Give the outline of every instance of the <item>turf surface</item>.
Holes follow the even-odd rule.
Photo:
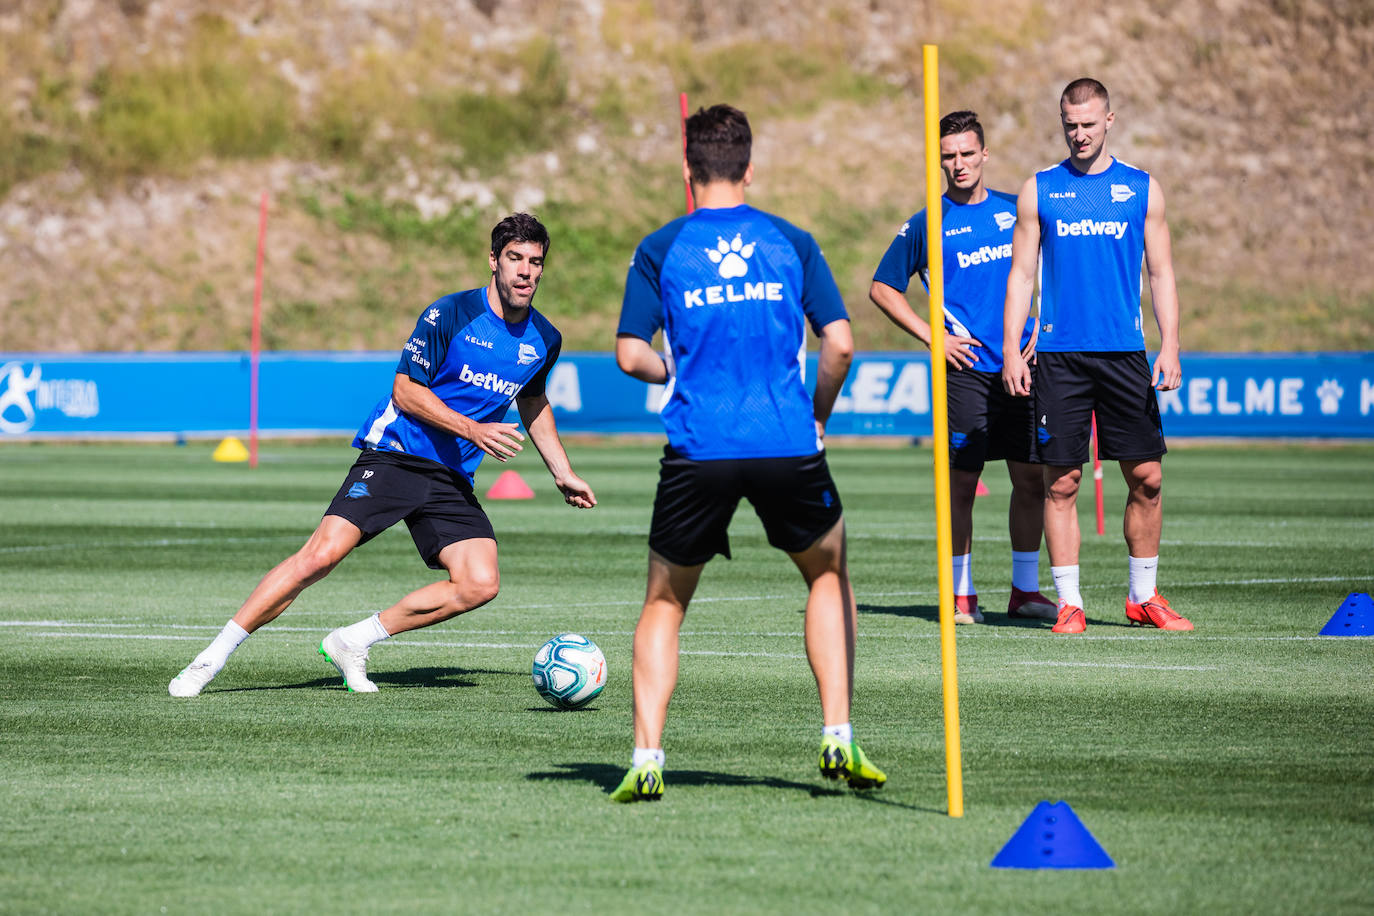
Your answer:
[[[535,912],[1369,912],[1374,905],[1374,639],[1316,637],[1347,593],[1374,587],[1374,447],[1246,446],[1178,449],[1167,458],[1162,589],[1198,630],[1174,635],[1125,627],[1120,478],[1107,474],[1109,535],[1093,536],[1090,499],[1082,504],[1088,633],[1064,638],[1003,615],[1010,568],[1004,476],[993,466],[976,513],[975,573],[989,623],[957,633],[966,816],[947,818],[929,450],[835,447],[830,460],[847,509],[860,622],[855,719],[858,737],[891,782],[872,797],[835,790],[816,777],[819,720],[813,681],[802,655],[800,579],[743,508],[732,531],[735,559],[710,565],[684,630],[681,685],[670,710],[666,798],[656,805],[616,806],[606,800],[629,760],[630,637],[641,597],[656,450],[643,444],[572,444],[572,457],[602,502],[592,513],[564,508],[532,453],[512,463],[539,494],[532,502],[488,502],[502,547],[502,595],[471,615],[376,646],[370,667],[379,695],[349,695],[315,648],[328,629],[357,620],[430,579],[402,527],[365,546],[238,651],[200,699],[170,699],[165,684],[213,636],[264,572],[304,541],[354,454],[343,444],[267,445],[259,469],[210,462],[210,447],[4,445],[0,462],[0,912]],[[1038,802],[1065,799],[1117,864],[1109,871],[1002,871],[988,863]],[[531,656],[546,637],[569,629],[594,638],[609,657],[610,683],[599,701],[577,713],[545,708],[528,681]]]

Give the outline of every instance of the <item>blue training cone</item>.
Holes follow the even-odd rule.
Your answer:
[[[1100,869],[1115,868],[1115,863],[1082,823],[1067,803],[1041,801],[989,864],[995,868],[1040,869]]]
[[[1351,592],[1320,632],[1321,636],[1374,636],[1374,599],[1367,593]]]

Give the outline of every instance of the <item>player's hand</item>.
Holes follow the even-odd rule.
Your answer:
[[[503,463],[523,450],[521,443],[526,439],[515,423],[496,422],[474,425],[473,434],[467,437],[486,454]]]
[[[1027,360],[1017,351],[1008,358],[1004,353],[1004,364],[1002,374],[1004,390],[1012,396],[1029,396],[1031,387],[1031,374]]]
[[[1181,384],[1181,366],[1178,353],[1174,351],[1161,351],[1155,361],[1152,374],[1152,386],[1158,390],[1170,390],[1177,389]]]
[[[570,473],[563,477],[555,479],[555,483],[564,496],[566,504],[578,508],[593,508],[597,503],[595,495],[589,485],[575,474]]]
[[[945,353],[946,361],[957,370],[971,367],[977,360],[977,355],[972,351],[972,347],[981,347],[982,345],[976,338],[946,334],[945,339]]]

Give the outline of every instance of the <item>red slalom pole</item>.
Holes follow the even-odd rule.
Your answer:
[[[1099,537],[1105,533],[1104,518],[1103,473],[1100,459],[1098,453],[1098,439],[1095,415],[1094,411],[1091,422],[1091,435],[1096,514],[1096,530]]]
[[[680,99],[681,130],[683,151],[685,157],[686,137],[686,130],[685,123],[688,116],[688,102],[686,92],[681,92]],[[693,196],[689,181],[684,178],[686,213],[691,214],[695,208]]]
[[[261,346],[261,305],[263,268],[268,207],[268,194],[265,190],[261,196],[255,275],[251,336],[250,363],[250,438],[249,459],[250,467],[256,468],[258,463],[259,385],[259,366]]]

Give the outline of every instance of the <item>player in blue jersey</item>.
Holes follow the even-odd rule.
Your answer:
[[[573,472],[557,432],[545,389],[546,378],[561,350],[561,334],[531,304],[543,272],[549,241],[546,229],[530,214],[518,213],[502,220],[492,231],[490,258],[491,281],[484,287],[445,296],[425,309],[403,350],[391,392],[374,409],[352,444],[362,451],[314,533],[300,550],[268,573],[215,640],[169,683],[169,692],[176,697],[196,697],[248,635],[281,614],[306,587],[324,577],[354,549],[404,519],[420,555],[430,568],[447,571],[447,578],[413,591],[388,609],[326,635],[318,651],[337,668],[351,692],[376,692],[365,671],[369,646],[392,635],[441,622],[491,601],[500,587],[495,534],[474,493],[474,472],[485,455],[504,462],[521,450],[525,435],[505,417],[513,401],[528,434],[569,506],[591,508],[597,503],[592,489]]]
[[[1192,623],[1172,610],[1157,588],[1158,551],[1162,527],[1162,458],[1166,450],[1155,390],[1175,389],[1180,385],[1179,310],[1163,196],[1157,179],[1108,155],[1105,142],[1115,119],[1106,88],[1087,77],[1070,83],[1061,95],[1060,112],[1069,158],[1032,176],[1019,193],[1011,270],[1006,291],[1003,343],[1003,382],[1008,393],[1034,396],[1038,455],[1045,465],[1045,536],[1059,600],[1055,633],[1082,633],[1087,626],[1079,583],[1079,532],[1076,503],[1083,465],[1089,455],[1091,417],[1096,413],[1101,458],[1118,461],[1129,490],[1122,525],[1129,553],[1129,591],[1124,610],[1130,622],[1173,631],[1192,630]],[[1146,356],[1141,313],[1141,259],[1149,279],[1153,309],[1162,342],[1152,370]],[[1034,372],[1021,354],[1019,341],[1039,266],[1039,329]]]
[[[1007,273],[1011,262],[1011,237],[1016,215],[1014,196],[984,187],[983,168],[988,156],[983,128],[974,111],[955,111],[940,119],[940,157],[948,188],[942,198],[944,302],[948,416],[950,443],[950,491],[955,623],[982,623],[972,572],[973,509],[978,482],[986,461],[1005,459],[1012,489],[1008,518],[1012,556],[1012,584],[1007,613],[1014,618],[1055,619],[1057,606],[1039,592],[1039,559],[1044,497],[1042,468],[1031,462],[1034,422],[1030,398],[1009,396],[1002,388],[1000,344]],[[905,294],[911,277],[919,274],[924,285],[929,286],[925,209],[905,222],[877,267],[869,297],[894,323],[926,345],[931,343],[931,326],[913,310]],[[1033,323],[1027,318],[1019,341],[1024,352],[1031,348]]]
[[[854,741],[850,718],[856,626],[854,597],[848,574],[842,507],[823,452],[824,427],[852,360],[853,344],[847,313],[830,271],[813,237],[779,218],[746,205],[745,188],[752,181],[751,130],[743,112],[718,104],[687,119],[684,176],[690,183],[698,209],[646,237],[636,249],[627,279],[616,345],[618,366],[636,379],[665,386],[661,415],[668,437],[651,524],[646,598],[634,636],[634,749],[631,768],[611,797],[620,803],[659,799],[663,790],[662,731],[677,678],[679,629],[704,567],[715,554],[730,556],[727,528],[741,498],[751,501],[772,546],[787,552],[808,585],[804,638],[822,706],[821,773],[858,789],[879,788],[886,780]],[[807,323],[821,339],[815,392],[809,395],[804,379]],[[650,343],[661,329],[665,352],[661,356]]]

